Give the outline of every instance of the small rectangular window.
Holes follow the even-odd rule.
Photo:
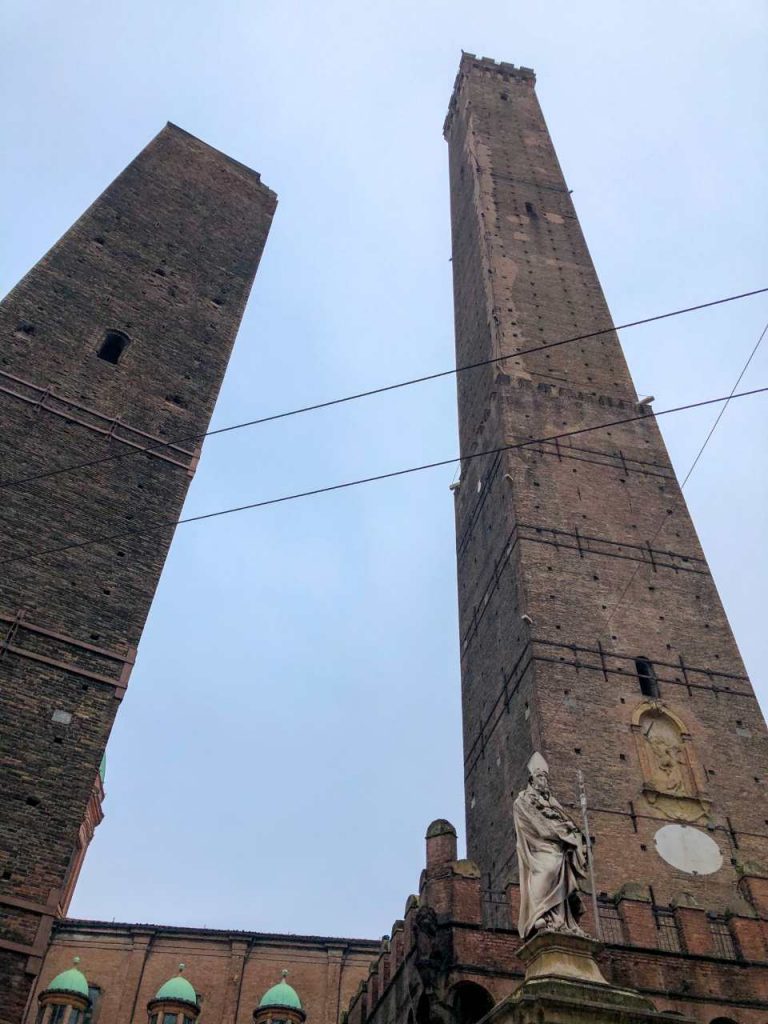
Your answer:
[[[105,334],[97,355],[102,359],[114,365],[118,363],[123,353],[130,343],[130,339],[125,333],[115,330],[107,330]]]
[[[101,994],[101,989],[97,986],[93,985],[89,985],[88,993],[91,1004],[89,1008],[84,1011],[83,1020],[83,1024],[96,1024],[99,1016],[98,1012]]]
[[[659,686],[653,664],[646,658],[642,657],[635,660],[636,670],[641,691],[643,695],[656,699],[660,696]]]

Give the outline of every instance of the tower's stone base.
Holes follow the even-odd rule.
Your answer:
[[[512,995],[495,1007],[485,1019],[486,1024],[648,1024],[668,1019],[666,1014],[659,1014],[652,1002],[635,991],[610,985],[603,976],[595,957],[602,946],[589,938],[563,934],[543,933],[536,936],[519,949],[518,955],[526,965],[525,981]],[[676,1017],[680,1022],[688,1019]]]

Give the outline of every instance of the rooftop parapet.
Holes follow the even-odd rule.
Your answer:
[[[462,84],[472,71],[489,72],[497,73],[503,81],[509,81],[513,79],[529,82],[532,86],[535,85],[536,77],[534,70],[526,67],[517,67],[513,64],[505,62],[498,62],[488,57],[478,57],[473,54],[462,51],[462,57],[449,104],[448,112],[444,123],[443,134],[447,138],[457,103]]]

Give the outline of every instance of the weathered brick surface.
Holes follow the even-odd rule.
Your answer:
[[[611,326],[612,322],[534,91],[533,73],[464,56],[446,125],[450,156],[457,361],[461,364],[512,356],[457,378],[463,468],[456,504],[468,849],[490,887],[500,889],[516,872],[511,803],[525,783],[527,759],[538,748],[551,763],[553,787],[565,804],[574,804],[576,769],[583,768],[590,793],[598,888],[615,894],[629,878],[652,883],[656,902],[667,905],[683,890],[713,912],[728,912],[747,861],[768,867],[765,791],[768,784],[768,748],[765,726],[654,417],[638,401],[615,332],[519,357],[516,351]],[[712,810],[700,819],[723,852],[724,866],[713,875],[697,877],[674,870],[655,853],[654,835],[669,820],[645,793],[637,726],[631,717],[643,700],[634,661],[641,656],[654,662],[661,699],[683,723],[698,790]],[[474,453],[634,416],[633,422],[470,460]]]
[[[4,488],[0,505],[0,745],[3,775],[0,821],[0,1022],[18,1024],[45,942],[45,908],[56,907],[64,892],[94,780],[171,539],[173,529],[151,530],[153,524],[178,518],[200,448],[193,439],[148,455],[135,455],[135,449],[206,429],[274,212],[275,198],[253,172],[170,124],[161,132],[5,299],[0,310],[0,422],[2,429],[0,480],[6,483],[110,454],[130,455],[84,469]],[[131,341],[116,366],[97,356],[106,331],[122,331]],[[95,537],[121,535],[107,542],[77,546]],[[67,546],[68,550],[35,558],[34,552]]]
[[[392,940],[378,956],[378,970],[362,983],[349,1006],[348,1024],[431,1024],[434,1020],[456,1024],[476,1024],[478,1017],[469,1016],[461,994],[470,985],[494,1005],[514,991],[523,981],[524,968],[517,954],[521,941],[513,927],[488,926],[486,894],[478,870],[465,861],[434,860],[428,839],[426,869],[422,874],[418,901],[409,898],[404,932],[393,930]],[[616,986],[635,989],[650,999],[660,1011],[669,1011],[706,1024],[720,1017],[744,1024],[764,1024],[768,1007],[768,949],[764,940],[764,921],[745,904],[743,915],[731,915],[726,927],[736,942],[728,958],[715,945],[710,917],[704,909],[682,904],[673,911],[653,903],[647,890],[632,885],[633,894],[608,904],[618,908],[621,941],[608,940],[598,959],[605,978]],[[520,889],[513,882],[506,890],[512,921],[516,921]],[[660,940],[662,914],[671,925],[671,934]],[[584,924],[595,935],[591,910]],[[385,962],[388,983],[381,982]],[[395,935],[404,935],[405,942],[395,942]],[[422,918],[426,907],[435,914]]]
[[[37,995],[59,971],[69,968],[76,954],[91,985],[99,989],[93,1024],[147,1024],[147,1004],[164,982],[177,973],[179,963],[185,963],[185,975],[202,998],[202,1019],[215,1024],[251,1024],[254,1010],[265,991],[279,980],[282,969],[288,969],[290,983],[298,991],[310,1021],[320,1024],[337,1024],[340,1013],[368,972],[370,960],[379,953],[379,942],[341,938],[280,935],[245,932],[67,920],[57,923],[25,1024],[33,1024],[36,1018]]]

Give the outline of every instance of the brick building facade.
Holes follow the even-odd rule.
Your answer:
[[[199,457],[200,441],[171,442],[206,430],[275,208],[275,196],[253,172],[170,124],[160,133],[3,301],[0,407],[3,436],[0,515],[0,745],[3,770],[0,817],[0,1022],[18,1024],[47,944],[51,924],[81,859],[83,826],[96,775],[171,540],[173,528],[156,526],[177,519]],[[79,471],[55,474],[55,470],[83,462],[93,463]],[[135,454],[154,445],[153,454]]]
[[[94,1024],[147,1024],[147,1006],[164,981],[175,973],[180,962],[185,963],[185,973],[200,997],[202,1022],[250,1021],[262,995],[279,977],[282,969],[290,969],[290,981],[300,994],[309,1019],[317,1024],[335,1024],[382,946],[379,941],[309,936],[279,935],[234,931],[66,920],[56,924],[53,941],[35,992],[42,991],[51,978],[71,965],[74,956],[79,956],[92,991]],[[37,999],[33,997],[27,1021],[36,1021]]]
[[[457,375],[462,475],[455,489],[468,856],[457,860],[455,829],[442,819],[431,823],[420,886],[383,942],[65,921],[56,924],[36,992],[79,954],[97,991],[92,1024],[143,1024],[155,988],[182,957],[203,998],[203,1024],[245,1024],[279,968],[289,967],[311,1021],[333,1024],[351,994],[345,1024],[475,1024],[491,1011],[495,1020],[524,980],[516,923],[519,893],[511,803],[526,783],[526,764],[536,749],[548,759],[555,793],[575,811],[577,771],[582,770],[589,793],[598,921],[588,906],[586,928],[602,935],[601,968],[612,986],[637,992],[648,1020],[660,1011],[705,1024],[764,1024],[768,1018],[768,838],[766,730],[650,406],[638,400],[538,102],[533,71],[464,54],[444,127],[450,156],[457,364],[484,364]],[[551,343],[599,331],[592,337],[556,346]],[[89,779],[99,758],[92,741]],[[19,343],[31,343],[20,318]],[[89,794],[82,781],[80,818]],[[24,1024],[36,1020],[33,999]]]
[[[473,1024],[517,990],[524,978],[524,966],[517,955],[522,943],[515,927],[520,892],[516,883],[511,881],[502,895],[486,889],[476,863],[457,859],[456,834],[452,824],[439,819],[426,832],[426,865],[419,882],[419,893],[408,898],[403,920],[397,922],[351,1003],[345,1024]],[[629,884],[613,897],[601,893],[599,911],[603,925],[604,947],[598,962],[608,982],[635,990],[661,1011],[703,1024],[766,1024],[768,1005],[768,890],[752,888],[742,916],[731,916],[724,931],[719,920],[682,893],[672,907],[653,904],[648,887]],[[583,926],[594,935],[597,928],[589,905]],[[549,1023],[550,1017],[534,1018]]]
[[[667,904],[682,886],[710,910],[722,914],[731,911],[741,878],[757,864],[768,865],[768,832],[765,819],[768,755],[765,726],[654,417],[638,400],[615,332],[551,348],[546,343],[612,327],[610,315],[535,94],[533,72],[464,56],[446,124],[450,152],[457,363],[493,362],[458,377],[461,453],[465,460],[456,505],[468,855],[478,864],[490,888],[502,887],[515,866],[512,800],[526,782],[526,763],[536,748],[549,760],[555,789],[566,804],[574,799],[576,772],[582,767],[589,791],[599,888],[616,893],[630,877],[652,883],[657,901]],[[707,876],[681,872],[655,851],[659,828],[685,822],[724,866]],[[476,453],[580,430],[585,432],[475,458]],[[625,418],[632,421],[595,430],[589,428]]]

